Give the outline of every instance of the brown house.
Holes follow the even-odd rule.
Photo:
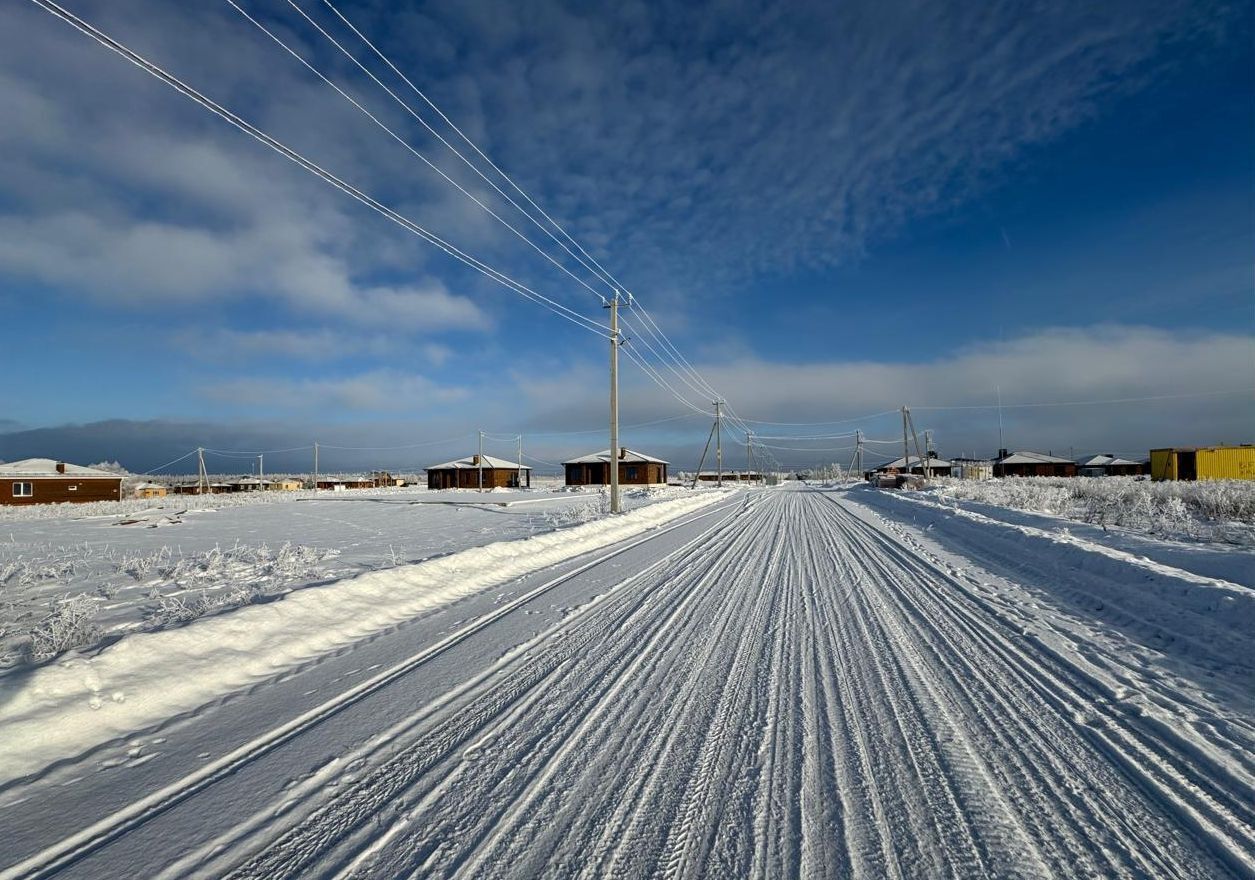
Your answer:
[[[527,465],[520,468],[518,463],[485,455],[474,455],[469,457],[426,468],[429,490],[451,489],[506,488],[530,487],[531,468]]]
[[[1000,457],[994,462],[993,471],[995,477],[1030,477],[1039,476],[1076,477],[1078,471],[1076,463],[1070,460],[1030,451],[1019,451],[1008,454],[1006,450],[1001,450]]]
[[[0,504],[14,505],[112,500],[120,500],[122,477],[103,470],[60,462],[52,459],[29,459],[0,465]]]
[[[666,484],[668,462],[621,447],[618,459],[619,483],[627,485],[643,485]],[[567,486],[592,485],[608,485],[610,477],[609,463],[610,450],[580,457],[563,462]]]

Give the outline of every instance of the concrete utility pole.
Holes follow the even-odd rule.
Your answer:
[[[523,446],[523,439],[522,435],[518,435],[518,457],[517,488],[522,489],[523,487],[523,466],[522,462],[523,456],[522,450]]]
[[[483,430],[478,431],[478,453],[476,458],[478,471],[478,491],[483,492]]]
[[[717,485],[722,487],[722,460],[721,437],[721,411],[722,401],[714,401],[715,413],[716,444]]]
[[[906,406],[901,407],[903,434],[903,448],[904,452],[903,457],[904,466],[903,467],[903,473],[910,474],[909,461],[908,428],[907,415],[908,411]]]
[[[319,479],[319,444],[315,440],[314,447],[313,487],[314,491],[317,491]]]
[[[209,489],[209,484],[203,456],[203,448],[198,448],[198,494],[207,494]]]
[[[264,454],[258,454],[258,465],[259,483],[264,481]]]
[[[752,432],[747,431],[746,436],[746,449],[747,479],[751,478],[753,474],[751,445],[752,443]]]
[[[610,385],[609,422],[610,444],[608,467],[610,488],[610,513],[615,514],[621,513],[621,503],[619,477],[619,460],[620,456],[619,441],[618,363],[618,350],[620,345],[618,316],[619,292],[615,289],[613,297],[607,306],[610,310]]]

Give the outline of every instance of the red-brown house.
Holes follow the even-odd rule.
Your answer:
[[[520,469],[518,463],[485,455],[473,455],[468,457],[426,468],[429,490],[451,489],[506,488],[530,487],[531,468],[525,465]]]
[[[35,458],[0,465],[0,504],[15,505],[112,500],[120,500],[122,477],[103,470],[61,462],[51,459]]]
[[[622,447],[618,458],[619,482],[625,485],[643,485],[666,484],[668,462]],[[563,462],[567,485],[608,485],[610,476],[609,465],[610,451],[606,450]]]

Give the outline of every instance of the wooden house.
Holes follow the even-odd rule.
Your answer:
[[[1073,477],[1077,476],[1077,464],[1071,460],[1031,451],[1018,451],[1010,454],[1005,450],[1000,450],[1000,457],[994,462],[993,471],[995,477],[1035,477],[1040,476]]]
[[[478,489],[530,487],[531,479],[531,468],[524,465],[520,470],[519,463],[484,455],[475,455],[426,468],[429,490],[454,489]]]
[[[168,494],[168,490],[166,486],[160,484],[149,482],[144,482],[134,487],[132,491],[133,497],[142,499],[164,497]]]
[[[83,502],[121,499],[121,476],[98,469],[61,462],[53,459],[34,458],[0,465],[0,504],[17,505],[70,502]]]
[[[646,485],[667,484],[668,462],[621,446],[618,458],[619,483],[623,485]],[[609,449],[563,462],[567,486],[592,485],[608,485],[610,478],[609,462],[611,455]]]
[[[285,477],[272,480],[269,487],[271,491],[293,491],[300,490],[304,485],[302,480],[290,477]]]

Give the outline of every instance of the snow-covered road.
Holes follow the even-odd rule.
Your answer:
[[[81,877],[513,876],[1200,877],[1255,875],[1255,729],[1249,690],[1250,658],[1223,663],[1194,650],[1178,655],[1138,641],[1138,633],[1078,615],[1074,583],[1056,605],[1042,583],[1025,585],[963,561],[921,532],[908,534],[841,492],[745,491],[649,533],[460,602],[126,744],[26,785],[0,792],[1,861],[23,875]],[[1176,587],[1162,570],[1146,589]],[[1216,586],[1220,600],[1243,587]],[[1204,624],[1189,621],[1192,644]],[[1208,585],[1182,577],[1194,593]]]

